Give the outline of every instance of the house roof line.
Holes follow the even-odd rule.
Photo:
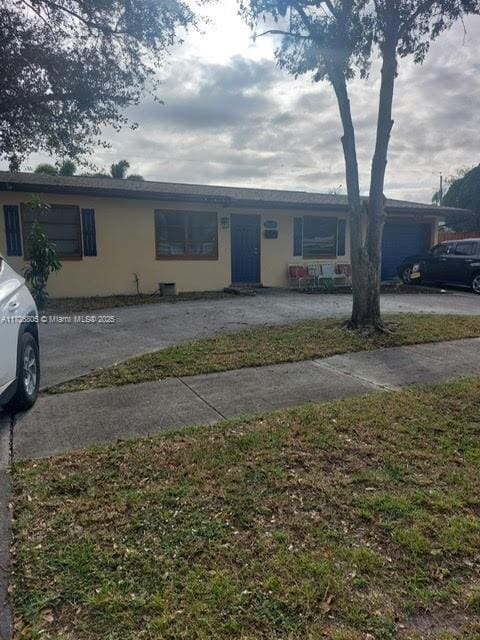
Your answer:
[[[78,176],[55,176],[37,173],[0,171],[0,191],[77,194],[101,197],[120,197],[134,199],[150,199],[160,201],[175,201],[217,204],[226,208],[231,206],[242,207],[291,208],[308,210],[339,211],[348,212],[348,200],[346,195],[326,194],[302,191],[264,189],[149,181],[140,181]],[[391,199],[387,199],[385,208],[388,213],[408,213],[440,216],[449,213],[471,214],[470,210],[448,207],[440,207],[430,204]],[[369,201],[364,196],[363,201]]]

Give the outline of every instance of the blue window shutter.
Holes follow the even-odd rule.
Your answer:
[[[83,241],[83,256],[97,256],[96,237],[95,214],[95,209],[81,209],[82,219]]]
[[[293,256],[303,256],[303,218],[294,218],[294,241]]]
[[[346,236],[346,220],[339,219],[338,222],[337,250],[337,256],[345,256]]]
[[[19,212],[19,207],[16,205],[4,205],[5,226],[7,250],[7,255],[12,256],[22,256],[22,242]]]

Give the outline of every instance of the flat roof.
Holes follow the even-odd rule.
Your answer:
[[[75,194],[102,197],[116,197],[219,204],[226,207],[230,206],[249,207],[253,206],[335,211],[348,211],[347,195],[324,194],[311,192],[193,184],[77,176],[54,176],[40,173],[0,171],[0,191]],[[392,199],[386,199],[386,209],[387,213],[409,213],[440,216],[450,213],[472,214],[469,210],[449,207],[439,207],[431,204]],[[369,199],[363,196],[364,202]]]

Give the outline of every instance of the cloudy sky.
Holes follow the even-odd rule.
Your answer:
[[[165,105],[148,101],[131,111],[130,116],[140,124],[135,131],[125,130],[119,134],[106,132],[112,149],[98,151],[96,162],[99,168],[106,168],[114,161],[125,158],[131,162],[131,172],[140,173],[147,179],[200,183],[325,191],[345,185],[340,139],[341,129],[332,90],[327,83],[312,83],[310,76],[295,80],[277,68],[274,62],[275,41],[268,37],[252,40],[250,31],[237,14],[237,0],[220,0],[209,12],[210,23],[202,32],[188,34],[183,45],[174,49],[162,74],[163,84],[159,93]],[[409,61],[401,61],[394,105],[394,125],[387,173],[386,194],[392,196],[428,202],[439,181],[439,171],[447,176],[462,167],[480,163],[479,135],[480,91],[480,17],[466,21],[466,35],[460,23],[441,37],[432,47],[426,62],[420,68]],[[370,80],[351,82],[351,94],[357,131],[362,190],[367,191],[378,95],[378,65],[374,65]],[[46,157],[31,157],[24,170]]]

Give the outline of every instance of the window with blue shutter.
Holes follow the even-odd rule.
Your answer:
[[[10,256],[22,256],[22,242],[20,222],[19,211],[19,207],[16,205],[4,205],[5,231],[6,235],[7,255]]]
[[[303,256],[303,218],[294,218],[294,239],[293,256]]]
[[[94,209],[82,209],[81,213],[82,215],[83,248],[83,256],[97,256],[96,236],[95,217],[95,213]]]
[[[337,250],[337,256],[345,256],[346,238],[346,220],[339,219],[338,222]]]

